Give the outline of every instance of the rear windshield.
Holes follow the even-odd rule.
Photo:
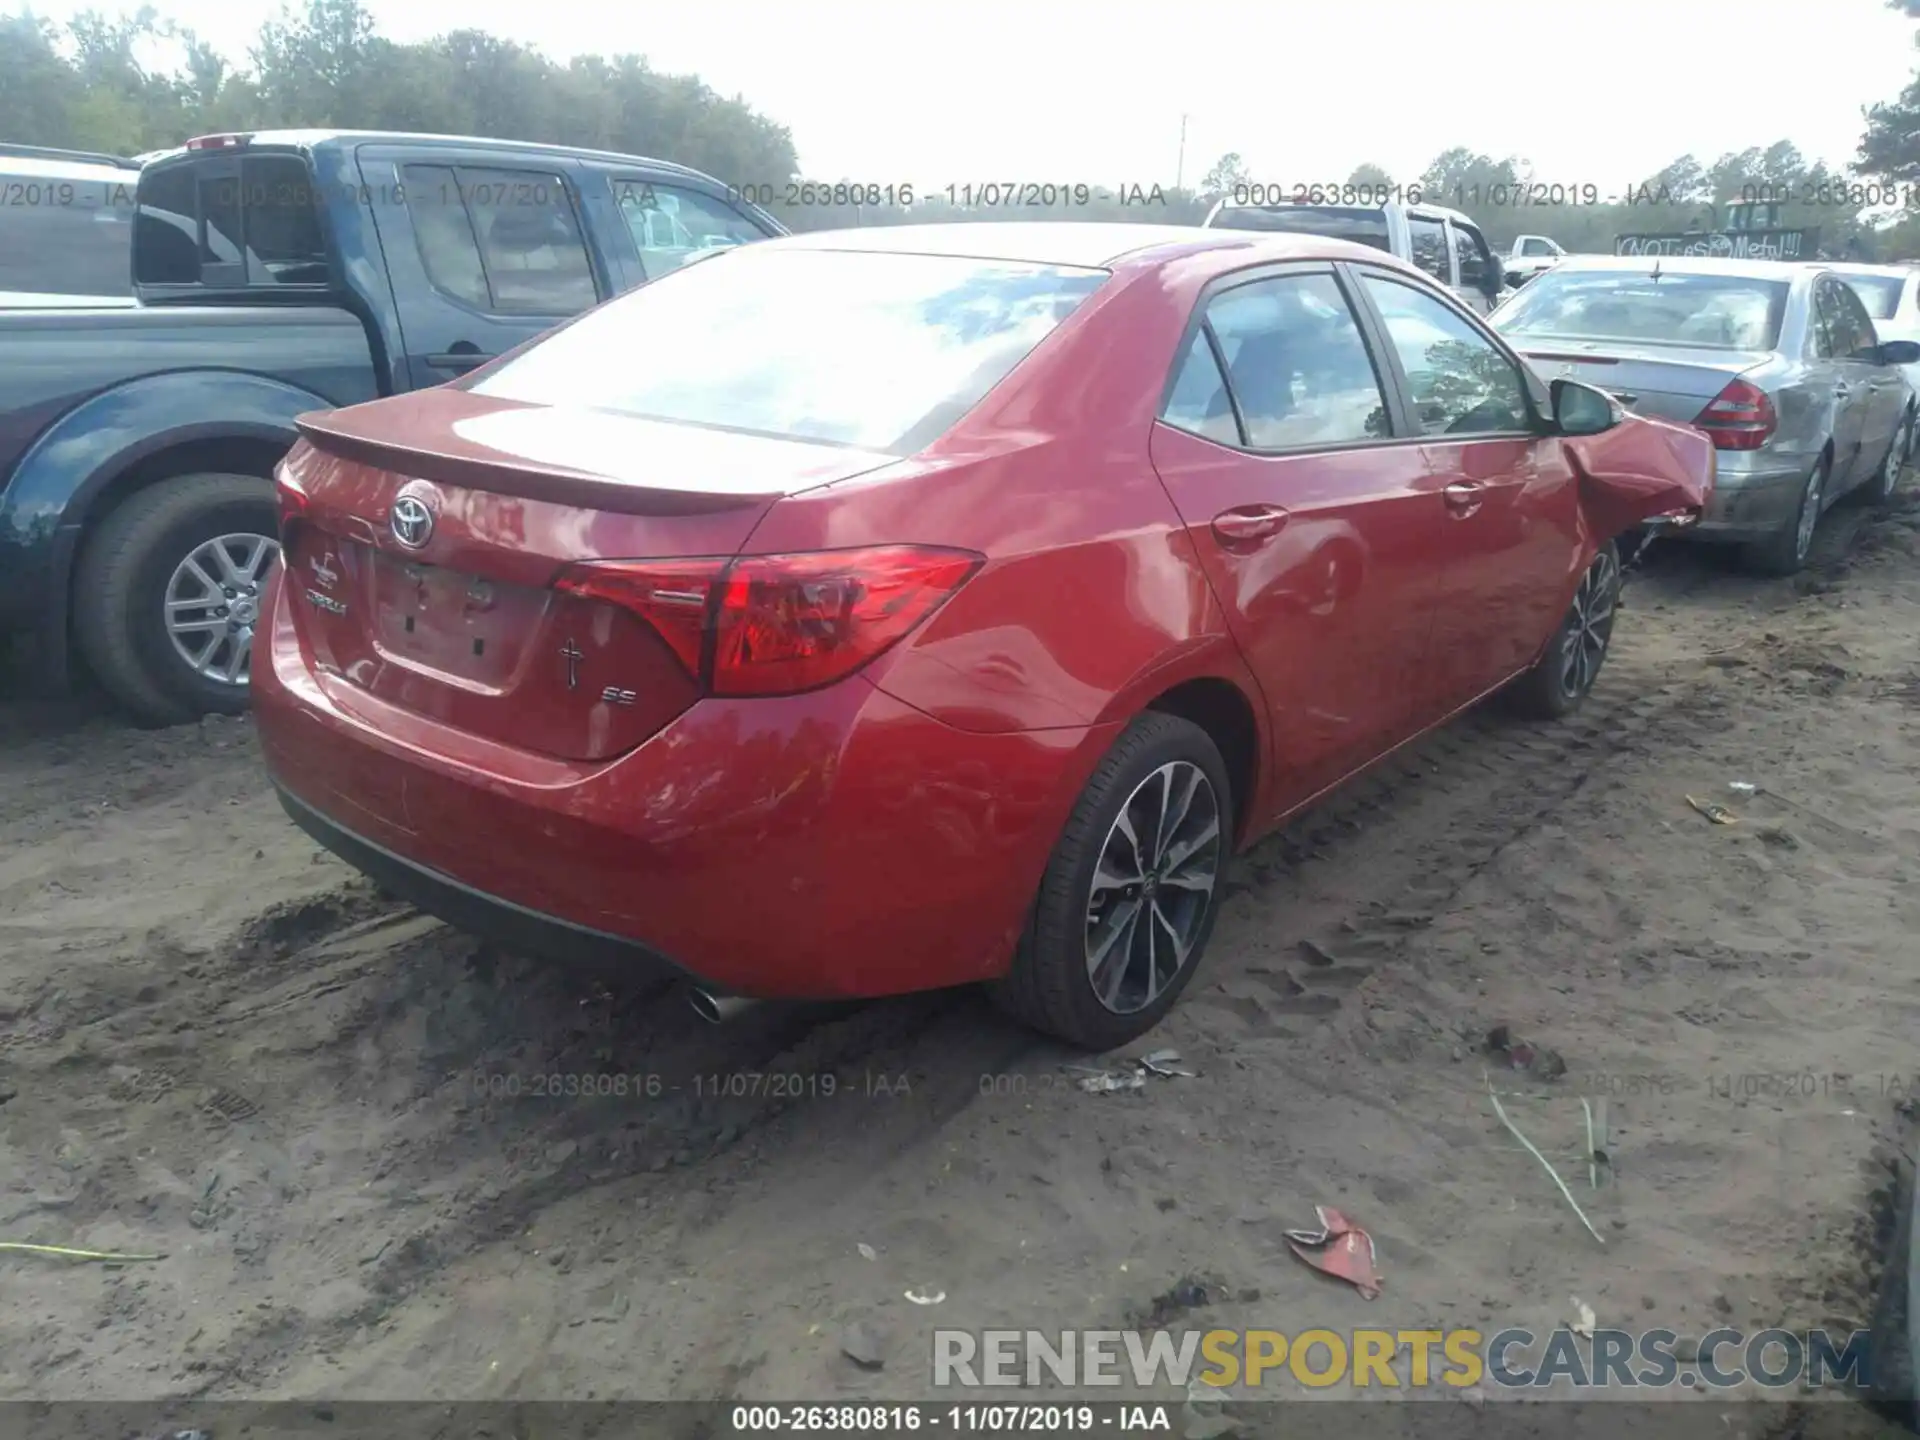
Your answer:
[[[1259,207],[1249,206],[1223,206],[1210,221],[1210,228],[1220,228],[1315,235],[1355,242],[1391,253],[1391,243],[1385,210],[1367,207],[1306,206]]]
[[[1839,276],[1856,292],[1873,320],[1885,320],[1893,317],[1898,306],[1902,290],[1906,282],[1905,277],[1855,274],[1843,274]]]
[[[229,155],[216,152],[199,158],[163,163],[141,172],[133,246],[134,282],[145,286],[204,285],[222,287],[321,286],[328,282],[329,270],[312,178],[305,158],[288,154]]]
[[[1108,271],[950,257],[868,252],[772,250],[749,246],[722,251],[611,301],[471,385],[475,393],[541,405],[583,408],[900,454],[921,449],[956,422],[1108,277]]]
[[[1678,345],[1733,350],[1771,350],[1776,346],[1789,290],[1789,282],[1730,275],[1604,271],[1569,271],[1562,265],[1533,281],[1501,312],[1496,323],[1503,332],[1533,336]]]

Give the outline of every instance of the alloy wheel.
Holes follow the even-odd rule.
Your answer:
[[[1618,604],[1619,566],[1612,549],[1603,549],[1595,558],[1577,587],[1567,622],[1567,630],[1562,653],[1560,681],[1562,692],[1571,699],[1584,695],[1594,682],[1609,646]]]
[[[198,675],[226,686],[247,687],[250,680],[250,654],[266,578],[281,549],[272,537],[249,533],[230,533],[206,541],[189,553],[175,569],[165,590],[165,626],[176,653]]]
[[[1085,957],[1088,979],[1099,1004],[1114,1014],[1133,1014],[1153,1004],[1188,964],[1211,907],[1224,853],[1219,798],[1205,772],[1192,762],[1177,760],[1159,766],[1132,791],[1109,829],[1094,872],[1086,914]]]

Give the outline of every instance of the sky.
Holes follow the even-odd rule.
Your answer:
[[[579,53],[641,52],[660,70],[693,73],[791,128],[805,175],[880,185],[1066,181],[1144,187],[1181,178],[1192,184],[1225,152],[1237,150],[1253,180],[1282,185],[1340,182],[1364,160],[1408,181],[1450,145],[1532,161],[1536,179],[1615,194],[1686,152],[1704,160],[1787,137],[1809,156],[1846,164],[1859,141],[1862,106],[1898,95],[1918,61],[1913,24],[1878,0],[1786,0],[1731,6],[1724,0],[1344,0],[1194,0],[1176,5],[1077,0],[684,0],[627,5],[611,0],[370,0],[381,34],[408,41],[467,26],[537,46],[558,60]],[[279,4],[245,0],[151,0],[238,60]],[[116,0],[39,0],[31,8],[51,20],[88,7],[113,13]]]

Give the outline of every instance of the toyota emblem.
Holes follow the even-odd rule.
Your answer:
[[[432,535],[434,524],[432,512],[421,500],[411,496],[403,496],[395,501],[391,509],[389,523],[394,538],[402,545],[415,550],[424,547]]]

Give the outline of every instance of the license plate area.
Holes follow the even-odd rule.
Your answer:
[[[551,593],[364,548],[372,588],[372,640],[385,659],[496,693],[508,688],[527,663],[530,643],[540,630]]]

